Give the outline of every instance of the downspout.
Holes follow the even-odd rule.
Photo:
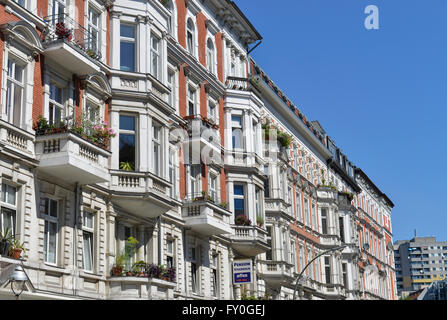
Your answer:
[[[186,227],[184,227],[182,231],[183,252],[184,273],[184,279],[185,295],[188,296],[188,288],[187,277],[187,273],[186,254]]]
[[[158,254],[158,264],[159,266],[162,265],[162,256],[161,258],[162,250],[162,236],[161,223],[161,219],[162,215],[160,215],[160,216],[158,219]]]

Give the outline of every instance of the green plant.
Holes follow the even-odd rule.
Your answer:
[[[13,236],[10,228],[6,228],[4,232],[3,233],[0,229],[0,241],[6,241],[11,242],[14,238],[14,236]]]
[[[279,130],[277,130],[277,139],[278,141],[283,147],[288,148],[292,142],[292,136]]]
[[[259,216],[258,215],[256,219],[257,225],[262,227],[264,223],[264,221],[263,217]]]
[[[235,224],[239,226],[250,226],[251,224],[251,220],[249,219],[244,215],[240,215],[235,218]]]
[[[320,173],[321,172],[322,181],[322,184],[325,185],[325,173],[324,169],[321,169]]]
[[[220,202],[220,206],[225,209],[227,208],[228,204],[226,202],[222,202],[221,204]]]
[[[26,250],[24,246],[24,242],[20,242],[20,240],[14,237],[11,241],[11,245],[10,249],[15,250],[23,250],[21,251],[26,252]]]
[[[126,161],[128,162],[120,162],[120,170],[127,171],[134,171],[134,167],[133,163]]]

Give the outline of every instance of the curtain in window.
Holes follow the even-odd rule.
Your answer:
[[[92,271],[93,269],[93,234],[89,232],[84,232],[83,235],[83,248],[84,268],[85,270]]]

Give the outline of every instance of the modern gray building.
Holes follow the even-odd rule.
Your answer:
[[[427,287],[436,281],[445,280],[447,273],[447,242],[437,242],[435,237],[416,237],[410,240],[399,240],[394,243],[395,263],[397,290],[399,295],[404,295],[408,292],[415,291]]]

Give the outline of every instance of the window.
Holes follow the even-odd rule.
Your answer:
[[[325,276],[326,284],[331,284],[331,271],[330,258],[328,257],[324,257],[325,272]]]
[[[207,62],[207,66],[208,70],[212,73],[215,73],[215,53],[213,41],[209,38],[208,37],[207,44],[206,52]]]
[[[64,120],[65,114],[65,108],[63,103],[64,99],[63,94],[64,96],[64,91],[62,87],[60,87],[54,83],[50,83],[50,87],[49,108],[49,124],[57,125]]]
[[[187,39],[186,38],[187,45],[187,50],[190,54],[195,55],[195,27],[193,22],[192,19],[188,19],[187,24],[187,33],[186,35]]]
[[[255,209],[256,217],[259,218],[263,219],[262,209],[261,204],[262,199],[261,198],[261,189],[260,189],[256,187],[255,196]]]
[[[217,184],[217,176],[213,174],[209,174],[209,194],[213,202],[218,203],[218,199]]]
[[[152,127],[152,133],[153,155],[153,166],[154,174],[161,176],[162,174],[162,129],[161,125],[155,122],[153,122]]]
[[[212,296],[218,298],[220,289],[219,276],[219,255],[217,254],[213,254],[211,258],[211,286]]]
[[[296,207],[296,212],[297,220],[300,222],[302,222],[302,218],[301,203],[301,194],[298,190],[296,193],[296,201],[295,199]]]
[[[2,183],[1,188],[1,199],[0,204],[1,208],[0,221],[0,230],[3,234],[7,230],[11,230],[11,235],[16,235],[16,215],[17,209],[16,205],[17,201],[17,188],[4,183]]]
[[[209,100],[208,101],[208,109],[207,111],[208,115],[208,119],[214,121],[212,122],[217,123],[217,112],[216,103]]]
[[[196,104],[196,91],[194,88],[190,87],[188,89],[188,115],[196,115],[197,111]]]
[[[316,204],[313,202],[312,201],[311,207],[312,213],[311,211],[312,217],[312,226],[314,230],[317,230],[316,213]]]
[[[258,126],[257,122],[253,122],[252,125],[252,129],[253,141],[252,139],[253,146],[253,150],[255,153],[259,153],[258,138]]]
[[[8,60],[7,78],[6,101],[6,110],[7,121],[15,125],[16,126],[20,126],[21,115],[23,112],[23,108],[25,97],[24,93],[25,87],[24,81],[25,77],[24,66],[17,64],[15,60],[9,59]]]
[[[165,7],[170,13],[169,17],[168,18],[168,31],[170,35],[174,36],[175,34],[174,17],[175,19],[174,12],[174,7],[172,1],[173,0],[166,0],[168,1],[164,1],[165,5]]]
[[[189,168],[189,182],[190,198],[193,199],[199,196],[201,196],[200,184],[201,172],[201,165],[190,165]]]
[[[348,285],[347,272],[347,265],[346,263],[342,263],[342,267],[343,279],[343,284],[346,289]]]
[[[269,248],[266,252],[266,260],[272,260],[272,227],[268,226],[266,227],[267,235],[267,243]]]
[[[66,3],[65,5],[65,0],[53,0],[52,5],[52,15],[54,16],[58,16],[58,20],[54,19],[54,23],[61,21],[63,21],[65,9]]]
[[[234,198],[234,216],[235,218],[239,216],[245,215],[245,204],[244,189],[244,185],[234,184],[233,190]]]
[[[134,171],[136,167],[136,121],[135,117],[131,116],[124,115],[120,115],[119,134],[119,155],[120,169],[128,171]]]
[[[172,239],[167,239],[166,242],[166,264],[168,268],[174,268],[175,266],[175,253],[174,255],[175,249],[175,241]]]
[[[160,39],[153,35],[152,35],[150,52],[151,60],[151,73],[156,79],[161,80],[161,52]]]
[[[168,87],[170,88],[170,92],[168,98],[168,102],[171,107],[177,109],[176,106],[176,75],[174,71],[170,70],[168,72]]]
[[[94,51],[95,53],[100,51],[100,13],[96,10],[90,6],[89,5],[88,18],[88,37],[89,35],[88,44],[88,48]]]
[[[296,271],[296,250],[295,243],[294,241],[290,241],[290,262],[293,266],[295,273]]]
[[[135,65],[136,51],[136,29],[134,25],[121,24],[120,27],[120,70],[133,72],[136,71]]]
[[[200,248],[191,248],[191,263],[190,268],[191,284],[191,288],[193,293],[198,294],[200,285],[199,282],[200,281],[198,271],[197,261],[197,257],[200,256]]]
[[[94,217],[93,213],[84,210],[82,227],[83,235],[83,264],[84,270],[92,272],[93,271],[94,259]]]
[[[321,212],[322,230],[322,234],[328,234],[328,224],[327,209],[325,208],[321,208]]]
[[[46,198],[42,198],[41,203],[42,217],[45,223],[44,230],[44,261],[51,264],[56,264],[57,258],[57,247],[58,243],[57,239],[58,225],[58,201],[52,199]]]
[[[311,260],[312,262],[312,252],[309,246],[307,249],[307,262],[308,264]],[[315,279],[313,277],[313,269],[312,264],[307,270],[308,274],[311,279]]]
[[[26,3],[26,1],[24,0],[12,0],[14,1],[21,6],[25,8],[27,8]]]
[[[339,221],[340,233],[340,238],[342,242],[345,242],[344,229],[344,221],[343,217],[339,217]]]
[[[243,130],[242,121],[242,117],[240,116],[233,115],[232,118],[232,145],[234,150],[239,150],[243,149],[243,135],[242,128]]]
[[[310,226],[310,222],[309,209],[309,203],[308,198],[305,197],[304,200],[304,206],[305,218],[305,222],[306,226]]]
[[[289,215],[292,215],[293,205],[293,197],[292,188],[290,185],[288,188],[288,203],[291,205],[288,207]]]
[[[177,182],[176,175],[176,170],[175,166],[176,160],[175,150],[171,149],[170,148],[169,155],[169,180],[172,185],[171,189],[170,190],[170,195],[172,198],[176,197],[177,193],[176,180]]]
[[[91,124],[95,124],[99,123],[101,119],[100,114],[100,106],[97,105],[89,101],[87,101],[85,109],[85,114],[86,120],[88,120]]]

